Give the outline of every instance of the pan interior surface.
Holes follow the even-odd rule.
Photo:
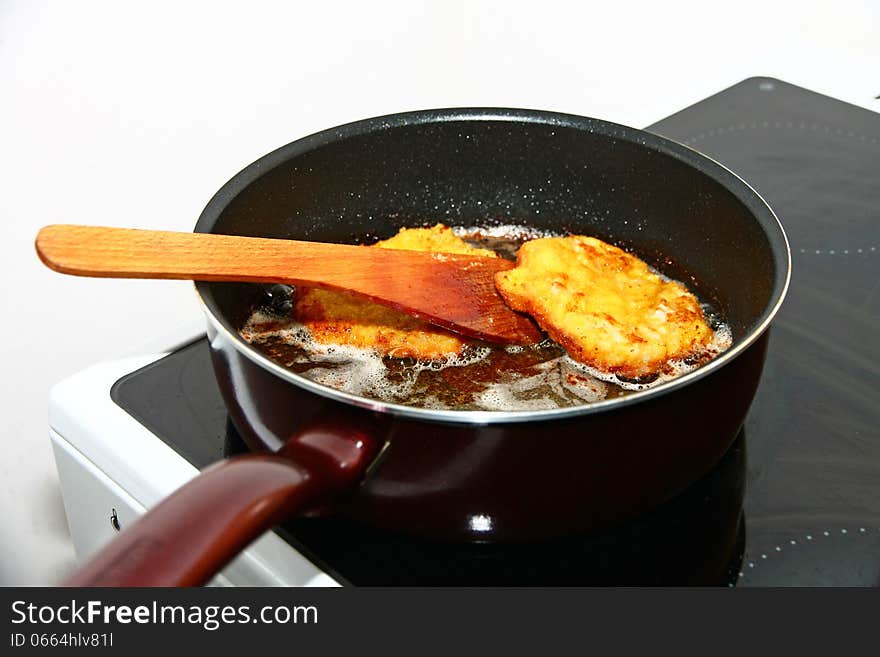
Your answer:
[[[784,232],[770,209],[748,185],[720,165],[676,143],[645,132],[581,117],[520,110],[439,110],[380,117],[322,132],[284,146],[246,168],[221,189],[206,207],[195,229],[200,232],[347,243],[367,243],[392,236],[399,228],[439,223],[471,227],[518,226],[550,233],[591,235],[635,253],[662,273],[681,282],[716,309],[731,327],[734,347],[714,361],[681,378],[626,397],[555,411],[437,411],[377,402],[318,385],[267,360],[236,334],[261,293],[261,285],[221,283],[197,283],[213,328],[235,343],[236,350],[295,384],[340,401],[394,413],[455,422],[521,421],[592,412],[664,393],[710,373],[741,352],[765,330],[784,297],[789,275],[789,254]]]

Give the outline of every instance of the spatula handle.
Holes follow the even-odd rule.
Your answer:
[[[70,225],[52,225],[41,229],[36,240],[36,249],[42,261],[53,270],[72,275],[99,277],[173,279],[220,281],[280,282],[285,275],[298,282],[327,282],[328,277],[333,278],[335,262],[351,262],[373,256],[362,247],[356,246],[211,234]]]

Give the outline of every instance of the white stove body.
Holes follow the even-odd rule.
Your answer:
[[[158,353],[97,364],[57,384],[49,395],[49,433],[55,456],[67,518],[78,561],[82,563],[142,514],[198,474],[198,470],[114,402],[109,391],[118,379],[172,352],[176,345]],[[212,585],[235,586],[340,586],[337,582],[272,532],[268,532],[254,542],[212,581]]]

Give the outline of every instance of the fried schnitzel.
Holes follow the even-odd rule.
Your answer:
[[[375,350],[382,355],[430,360],[440,359],[451,354],[460,354],[467,341],[461,336],[386,307],[362,299],[349,293],[311,288],[298,288],[292,316],[307,328],[318,343],[345,345]],[[394,236],[370,247],[380,248],[497,257],[493,251],[472,247],[455,235],[451,228],[438,224],[430,228],[403,228]]]
[[[651,270],[645,262],[621,249],[591,237],[570,236],[538,239],[524,243],[517,253],[517,268],[496,274],[496,287],[509,305],[516,310],[530,314],[553,339],[562,345],[573,359],[603,372],[631,379],[647,377],[663,372],[670,362],[700,354],[715,336],[706,321],[699,302],[682,284],[664,278]]]

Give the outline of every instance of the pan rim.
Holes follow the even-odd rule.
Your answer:
[[[472,425],[539,422],[571,418],[620,409],[677,391],[713,373],[746,351],[767,330],[784,302],[791,281],[791,250],[784,228],[770,205],[748,182],[716,160],[686,145],[654,133],[595,118],[540,110],[501,108],[447,108],[398,113],[366,119],[321,131],[294,141],[267,154],[246,167],[227,182],[206,205],[195,227],[195,232],[210,232],[219,215],[232,199],[253,181],[284,161],[320,146],[350,137],[393,127],[456,121],[505,121],[556,125],[595,132],[641,145],[684,162],[716,180],[751,212],[766,234],[776,269],[770,298],[757,324],[728,350],[708,363],[686,374],[648,389],[631,393],[625,396],[576,406],[548,410],[495,411],[431,409],[385,402],[329,388],[286,369],[260,353],[227,327],[215,312],[206,296],[210,297],[210,283],[195,282],[197,298],[215,335],[212,340],[221,335],[240,355],[285,381],[323,397],[363,409],[419,420]]]

